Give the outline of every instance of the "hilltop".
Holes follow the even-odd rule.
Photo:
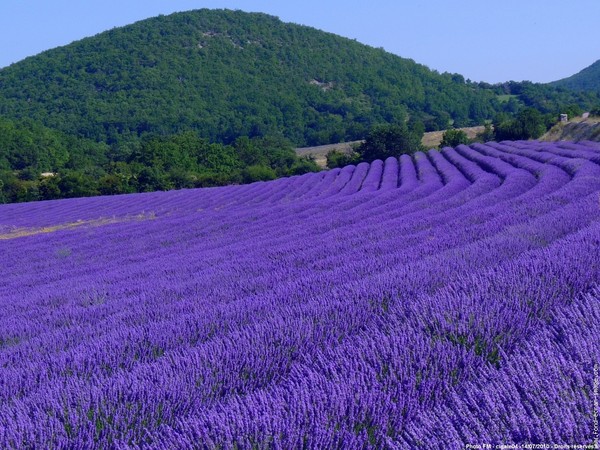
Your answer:
[[[569,77],[550,83],[552,85],[556,87],[561,87],[577,91],[591,91],[600,93],[600,60],[597,60],[596,62],[577,73]]]
[[[373,123],[400,121],[409,117],[424,121],[431,128],[445,128],[449,120],[463,126],[479,123],[492,116],[499,108],[495,93],[466,83],[461,75],[437,73],[415,62],[324,31],[283,22],[267,14],[204,9],[148,19],[47,51],[0,70],[0,114],[10,118],[32,118],[61,131],[112,144],[134,140],[147,133],[169,134],[193,129],[212,142],[230,143],[238,136],[282,135],[298,146],[324,144],[361,138]]]

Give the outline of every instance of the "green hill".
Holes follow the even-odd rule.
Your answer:
[[[440,74],[414,62],[342,37],[307,27],[284,23],[274,17],[262,14],[223,10],[199,10],[148,19],[42,53],[0,70],[0,114],[13,118],[32,118],[48,126],[72,134],[110,143],[131,141],[146,133],[171,134],[186,130],[197,130],[210,141],[229,143],[239,136],[259,136],[281,134],[297,146],[322,144],[361,138],[374,123],[400,121],[409,114],[425,122],[428,129],[445,128],[450,119],[458,125],[478,124],[494,115],[498,108],[495,94],[474,84],[468,85],[460,75]]]
[[[210,186],[263,180],[317,170],[315,163],[297,157],[292,148],[362,140],[375,125],[407,122],[410,128],[427,131],[481,124],[501,113],[513,114],[530,105],[553,117],[566,105],[573,105],[574,110],[598,103],[596,94],[579,93],[540,84],[511,82],[495,85],[471,82],[459,74],[440,74],[414,62],[351,40],[305,26],[289,24],[267,14],[205,9],[152,18],[111,30],[23,60],[0,71],[0,202],[5,202]],[[42,172],[55,174],[41,178]]]
[[[574,75],[551,83],[550,84],[556,87],[561,87],[577,91],[590,91],[600,93],[600,59],[591,65]]]

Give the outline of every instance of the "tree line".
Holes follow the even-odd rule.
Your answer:
[[[320,170],[313,160],[297,157],[289,141],[281,137],[239,137],[230,145],[211,143],[194,132],[189,131],[167,136],[147,136],[139,142],[124,148],[73,137],[30,121],[14,121],[0,118],[0,203],[42,200],[100,195],[106,195],[174,189],[219,186],[265,180]]]
[[[401,123],[380,125],[371,130],[364,141],[349,152],[344,152],[334,149],[326,155],[328,169],[364,162],[371,162],[377,159],[384,160],[389,157],[398,157],[404,154],[412,154],[418,151],[428,150],[421,144],[424,133],[422,126]],[[483,130],[474,139],[470,139],[465,132],[459,129],[451,128],[444,132],[439,148],[454,147],[463,144],[467,145],[474,142],[483,142],[509,140],[526,140],[539,138],[557,122],[557,117],[553,114],[543,114],[535,108],[524,108],[514,115],[504,113],[498,114],[493,120],[486,123]],[[581,108],[572,107],[562,109],[571,113],[573,117],[581,114]],[[591,110],[592,115],[600,116],[600,108],[595,108]]]

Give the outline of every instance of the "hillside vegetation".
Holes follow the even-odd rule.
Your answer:
[[[296,145],[317,145],[361,138],[372,124],[403,120],[409,113],[444,128],[449,120],[466,125],[478,123],[492,116],[498,108],[495,94],[466,83],[462,76],[436,73],[414,62],[342,37],[307,27],[283,23],[274,17],[263,14],[221,10],[199,10],[149,19],[51,50],[13,65],[0,71],[0,115],[17,118],[32,118],[58,130],[113,144],[135,139],[146,133],[170,134],[193,129],[212,142],[230,143],[240,136],[281,134]]]
[[[428,131],[481,124],[502,115],[504,124],[527,106],[554,117],[566,109],[576,112],[600,103],[597,96],[532,83],[476,84],[457,74],[440,74],[414,62],[358,42],[308,27],[285,23],[265,14],[205,9],[148,19],[39,54],[0,70],[0,127],[8,132],[0,141],[0,203],[243,183],[318,170],[313,161],[297,158],[292,148],[365,139],[375,126],[406,124],[412,130]],[[54,174],[40,179],[41,173]]]
[[[554,82],[549,84],[555,86],[570,89],[576,91],[590,91],[600,93],[600,59],[578,73],[566,78]]]
[[[305,173],[318,170],[318,166],[310,159],[299,158],[286,140],[274,137],[240,137],[231,145],[212,143],[192,131],[165,136],[147,136],[125,153],[118,147],[74,136],[45,127],[29,120],[14,121],[0,118],[0,203],[6,203],[99,195],[105,195],[245,183]]]
[[[459,74],[440,74],[410,60],[313,28],[286,23],[266,14],[204,9],[148,19],[45,52],[0,70],[0,114],[9,118],[29,118],[67,133],[111,144],[134,141],[148,132],[164,135],[193,130],[211,142],[230,143],[240,136],[282,135],[297,146],[326,144],[363,138],[372,125],[406,120],[422,121],[427,131],[446,128],[451,121],[455,127],[478,125],[501,110],[519,106],[503,104],[499,95],[511,94],[528,107],[545,101],[547,110],[556,107],[555,103],[581,102],[585,99],[574,94],[560,94],[541,85],[508,84],[499,86],[468,82]]]
[[[584,140],[600,142],[600,117],[592,117],[594,116],[585,119],[580,117],[570,120],[566,123],[559,122],[540,138],[540,140],[547,141],[582,141]]]

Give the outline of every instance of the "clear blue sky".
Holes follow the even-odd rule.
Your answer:
[[[116,27],[161,14],[201,8],[224,8],[263,12],[277,16],[284,21],[307,25],[354,39],[416,61],[436,70],[460,73],[475,81],[499,82],[508,80],[546,82],[572,75],[600,58],[600,40],[597,35],[600,12],[600,0],[503,0],[499,1],[469,0],[442,1],[428,0],[373,0],[369,1],[345,0],[107,0],[98,1],[77,0],[0,0],[0,68],[37,53]]]

